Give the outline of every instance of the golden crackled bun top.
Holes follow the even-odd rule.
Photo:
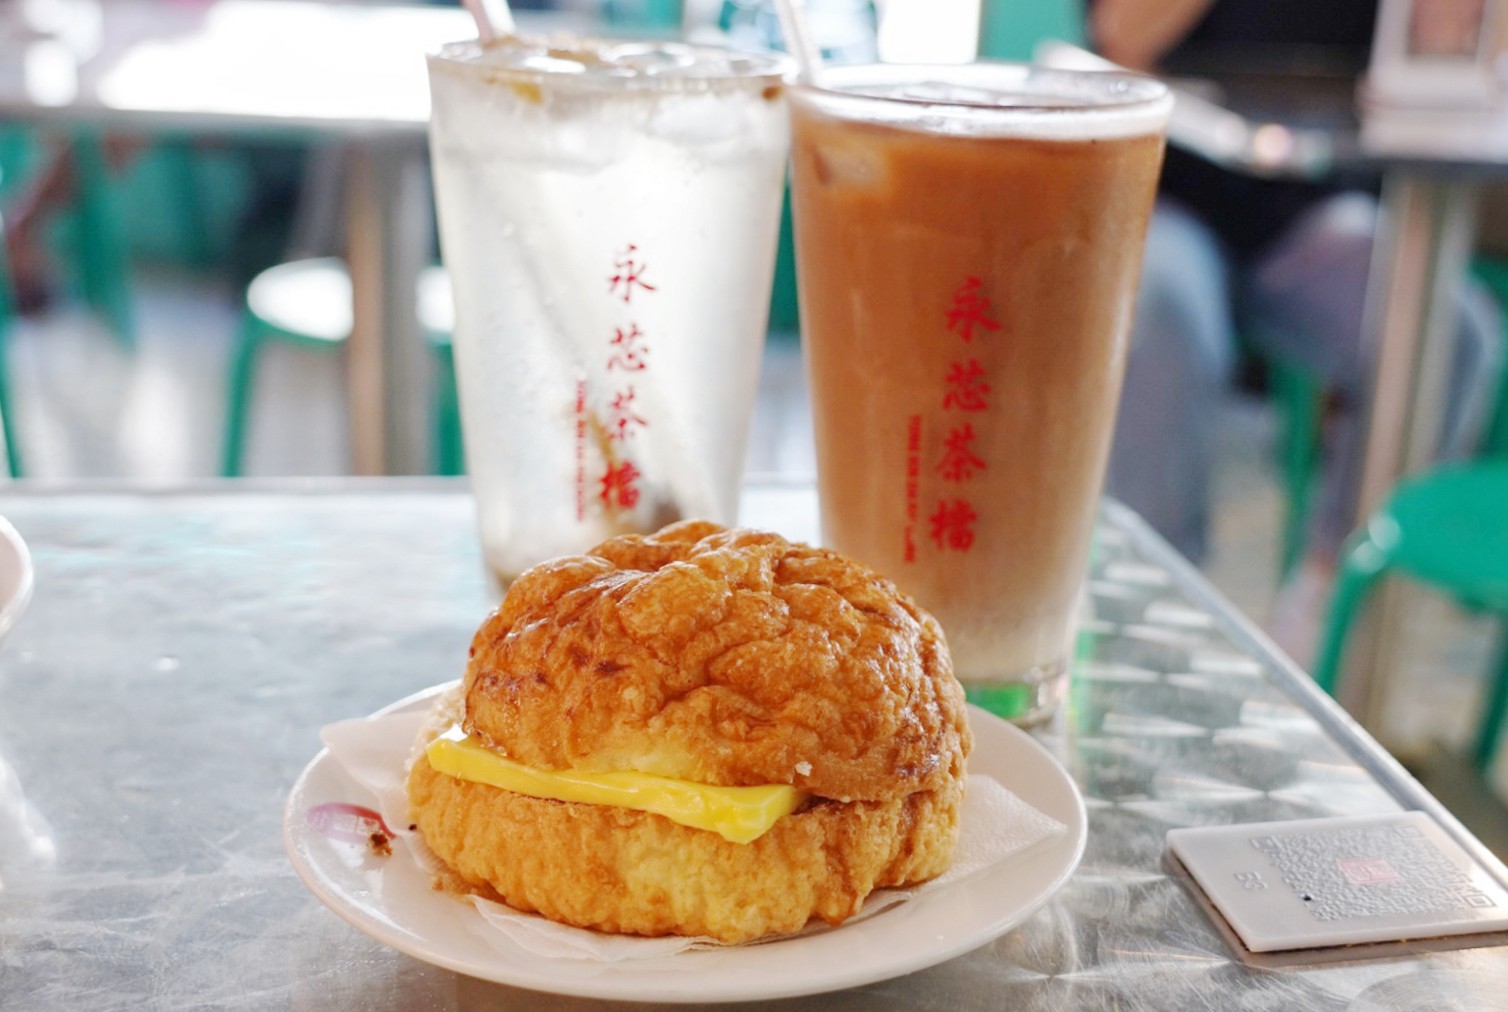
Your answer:
[[[544,769],[634,770],[718,785],[794,784],[823,797],[841,800],[890,800],[961,777],[970,742],[963,697],[938,623],[887,580],[835,552],[790,542],[771,533],[686,520],[651,535],[613,537],[586,554],[545,562],[520,576],[474,637],[464,683],[466,729],[518,761]]]

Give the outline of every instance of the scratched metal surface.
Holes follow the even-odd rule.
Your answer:
[[[31,545],[38,573],[33,604],[0,649],[0,1006],[21,1009],[257,1008],[588,1009],[598,1002],[534,994],[457,976],[386,949],[348,927],[302,888],[284,856],[278,832],[285,792],[316,749],[320,724],[373,709],[459,672],[470,634],[488,606],[464,485],[371,482],[312,490],[5,492],[0,507]],[[1502,1009],[1508,989],[1508,947],[1392,952],[1315,965],[1243,962],[1163,859],[1165,831],[1173,827],[1438,806],[1265,646],[1256,633],[1130,514],[1108,505],[1089,584],[1094,616],[1086,628],[1070,707],[1043,735],[1083,788],[1091,818],[1087,853],[1078,874],[1020,929],[971,954],[907,977],[851,991],[771,1004],[781,1009]],[[746,501],[746,518],[805,537],[813,533],[810,490],[760,487]]]

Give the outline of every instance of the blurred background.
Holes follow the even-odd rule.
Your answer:
[[[807,0],[811,32],[829,61],[1028,58],[1053,40],[1174,81],[1185,120],[1175,134],[1151,240],[1110,489],[1143,513],[1235,603],[1307,668],[1315,662],[1348,536],[1364,513],[1359,448],[1376,354],[1369,336],[1401,310],[1377,291],[1384,252],[1401,249],[1402,218],[1422,200],[1426,295],[1413,294],[1445,350],[1417,367],[1431,374],[1438,415],[1422,455],[1489,472],[1508,447],[1502,313],[1508,291],[1508,129],[1502,104],[1502,0],[1393,0],[1315,4],[1298,0],[882,0]],[[438,264],[424,163],[422,54],[430,43],[471,33],[458,5],[256,0],[0,0],[0,401],[10,481],[179,483],[217,478],[317,477],[369,472],[351,425],[352,270],[385,248],[386,264]],[[1504,596],[1437,585],[1406,597],[1389,647],[1394,687],[1367,725],[1491,846],[1508,850],[1508,770],[1477,743],[1483,716],[1502,707],[1490,691],[1508,677],[1497,643]],[[538,0],[513,5],[528,30],[604,25],[617,32],[677,34],[749,47],[780,46],[780,30],[768,0]],[[814,470],[788,235],[771,297],[771,329],[747,465],[750,474],[810,478]],[[417,456],[385,471],[462,474],[442,277],[428,271],[414,293],[384,307],[414,317],[388,329],[423,343],[398,385],[421,404]],[[1489,480],[1467,491],[1488,568],[1508,566],[1490,546],[1508,527],[1508,496]],[[1393,105],[1399,113],[1369,139],[1369,110]],[[372,64],[390,92],[361,85]]]

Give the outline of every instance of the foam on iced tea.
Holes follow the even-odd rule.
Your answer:
[[[793,186],[804,339],[814,398],[824,541],[890,575],[942,621],[964,682],[1049,678],[1063,666],[1117,408],[1135,289],[1163,145],[1156,118],[1139,126],[1124,116],[1045,127],[1029,116],[1017,127],[956,131],[855,116],[806,90],[793,96]]]

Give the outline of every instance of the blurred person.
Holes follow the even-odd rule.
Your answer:
[[[1170,146],[1151,228],[1107,490],[1136,509],[1190,559],[1199,563],[1207,553],[1214,411],[1232,372],[1238,336],[1262,358],[1296,365],[1323,382],[1328,396],[1320,490],[1309,523],[1303,560],[1278,594],[1268,626],[1276,639],[1301,663],[1309,662],[1343,541],[1354,525],[1363,453],[1366,400],[1373,359],[1363,339],[1363,306],[1380,207],[1372,187],[1259,178],[1227,170]],[[1364,69],[1376,15],[1374,0],[1091,0],[1088,27],[1093,46],[1106,58],[1133,69],[1172,74],[1198,52],[1216,66],[1235,53],[1315,57],[1318,52],[1350,54],[1356,73]],[[1459,316],[1441,455],[1469,454],[1490,405],[1500,344],[1496,307],[1484,290],[1464,284],[1456,299]]]

